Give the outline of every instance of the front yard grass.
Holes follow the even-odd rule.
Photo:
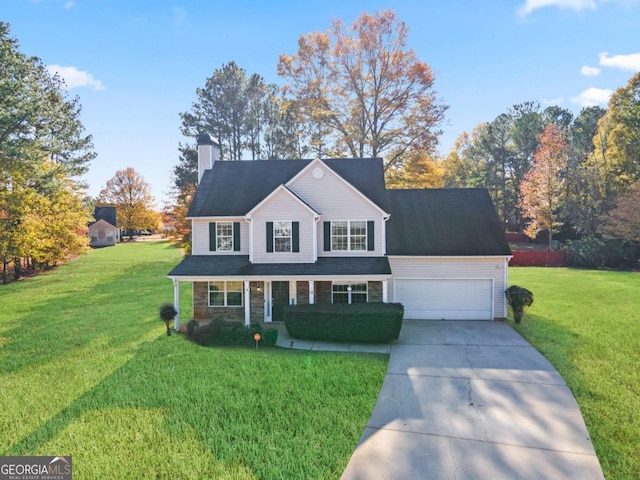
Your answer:
[[[563,268],[518,267],[509,269],[509,282],[533,291],[535,299],[532,306],[525,314],[522,323],[514,326],[530,343],[549,359],[566,381],[578,401],[606,478],[611,479],[640,479],[640,457],[637,450],[640,445],[640,273],[583,270]]]
[[[74,478],[209,478],[250,479],[339,478],[364,429],[384,378],[388,357],[384,355],[362,355],[268,349],[202,348],[177,335],[166,336],[164,325],[158,318],[158,306],[172,299],[172,285],[165,275],[181,258],[181,253],[164,242],[124,244],[91,252],[48,274],[0,288],[0,455],[73,455]]]

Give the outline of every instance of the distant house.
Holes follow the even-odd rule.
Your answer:
[[[488,320],[507,317],[507,307],[504,292],[507,286],[508,262],[512,254],[487,189],[440,189],[394,190],[385,188],[383,159],[334,159],[243,161],[220,161],[218,146],[207,134],[198,138],[199,184],[188,213],[192,223],[192,252],[167,275],[174,281],[175,308],[179,311],[179,282],[192,282],[194,319],[201,320],[220,318],[268,322],[282,320],[282,306],[292,304],[377,302],[401,302],[407,319]]]
[[[116,213],[116,207],[110,206],[95,207],[94,214],[95,222],[90,223],[88,229],[88,233],[90,240],[90,246],[95,247],[113,246],[120,241],[120,231],[117,226]]]

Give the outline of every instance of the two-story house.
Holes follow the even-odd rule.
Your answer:
[[[217,143],[207,135],[199,135],[198,140],[199,184],[188,213],[192,223],[192,253],[167,275],[174,281],[174,303],[179,312],[179,282],[192,282],[194,319],[201,320],[219,318],[266,322],[282,320],[282,305],[315,303],[401,302],[407,319],[490,319],[506,317],[507,266],[511,253],[490,197],[485,189],[444,189],[392,190],[385,187],[382,159],[331,159],[252,161],[220,161]],[[176,328],[181,324],[178,314]]]

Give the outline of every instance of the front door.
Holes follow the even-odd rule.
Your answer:
[[[289,281],[272,281],[272,306],[273,304],[272,317],[272,321],[283,321],[283,307],[289,304]]]

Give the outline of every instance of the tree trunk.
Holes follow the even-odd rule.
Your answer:
[[[520,323],[524,313],[524,311],[514,311],[514,320],[516,324],[518,324]]]
[[[170,321],[168,320],[166,321],[165,321],[167,332],[167,336],[171,336],[171,334]]]

